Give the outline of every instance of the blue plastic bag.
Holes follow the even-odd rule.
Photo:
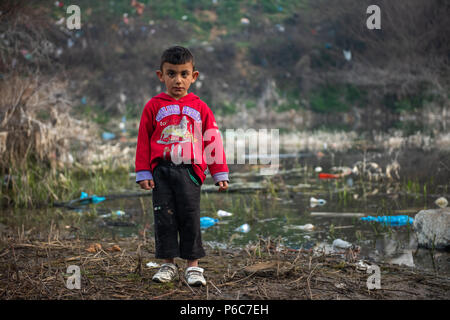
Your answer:
[[[204,229],[208,228],[216,224],[220,220],[209,217],[201,217],[200,220],[200,226],[203,230]]]
[[[413,218],[406,215],[400,215],[396,216],[381,216],[375,217],[371,216],[363,217],[359,218],[363,221],[374,221],[390,226],[403,226],[408,224],[412,225],[414,221],[414,219]]]
[[[91,203],[95,204],[103,201],[107,198],[103,197],[99,197],[95,195],[89,197],[87,193],[83,192],[81,192],[80,200],[81,199],[82,199],[81,204],[87,204]]]

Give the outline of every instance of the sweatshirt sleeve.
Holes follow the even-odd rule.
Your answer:
[[[226,161],[225,153],[222,139],[221,135],[213,114],[209,107],[205,106],[205,116],[203,120],[203,136],[204,140],[205,156],[210,173],[216,185],[221,181],[229,181],[229,170]]]
[[[153,118],[149,101],[144,108],[141,118],[139,127],[136,152],[135,166],[135,170],[137,174],[137,178],[136,180],[138,183],[138,179],[146,178],[145,179],[151,178],[150,155],[150,139],[154,130],[153,125]]]

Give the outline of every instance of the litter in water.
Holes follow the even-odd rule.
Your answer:
[[[218,210],[217,213],[218,216],[221,217],[228,217],[234,215],[230,212],[229,212],[222,210]]]
[[[374,221],[385,224],[385,225],[396,226],[403,226],[408,224],[412,225],[414,221],[414,219],[413,218],[406,215],[400,215],[396,216],[379,216],[375,217],[371,216],[363,217],[359,218],[363,221]]]
[[[446,198],[442,197],[438,198],[435,202],[435,204],[439,206],[441,208],[445,208],[448,204],[448,202]]]
[[[334,179],[341,178],[341,174],[337,174],[323,173],[319,173],[319,176],[318,174],[319,179]]]
[[[91,203],[95,204],[103,201],[107,198],[104,197],[99,197],[95,195],[90,196],[89,197],[87,193],[83,192],[81,192],[80,201],[81,204],[87,204]]]
[[[244,224],[235,229],[234,231],[236,231],[244,233],[248,233],[250,231],[250,227],[247,223],[245,224]]]
[[[125,215],[125,212],[120,210],[116,210],[118,211],[115,211],[111,213],[105,214],[100,216],[101,218],[116,217],[120,217]]]
[[[322,199],[316,199],[315,197],[311,197],[310,200],[310,206],[313,208],[317,206],[317,205],[321,206],[326,204],[326,200]]]
[[[353,246],[352,245],[352,244],[348,242],[341,239],[335,239],[332,244],[333,248],[340,248],[347,249]]]
[[[220,220],[209,217],[201,217],[200,220],[200,226],[203,230],[204,229],[208,228],[216,224]]]

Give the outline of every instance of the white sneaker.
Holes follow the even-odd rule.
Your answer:
[[[190,286],[199,286],[203,285],[204,286],[206,285],[206,281],[203,275],[203,273],[204,269],[199,267],[190,267],[186,269],[185,274],[185,278],[187,282]]]
[[[153,276],[152,280],[156,282],[162,283],[169,282],[175,279],[178,274],[178,267],[175,265],[171,263],[164,263],[155,275]]]

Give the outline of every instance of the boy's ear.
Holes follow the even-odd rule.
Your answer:
[[[161,82],[164,82],[163,76],[163,72],[161,70],[157,70],[156,73],[158,77]]]
[[[192,78],[193,78],[192,83],[194,83],[197,79],[199,75],[199,72],[197,71],[193,71]]]

